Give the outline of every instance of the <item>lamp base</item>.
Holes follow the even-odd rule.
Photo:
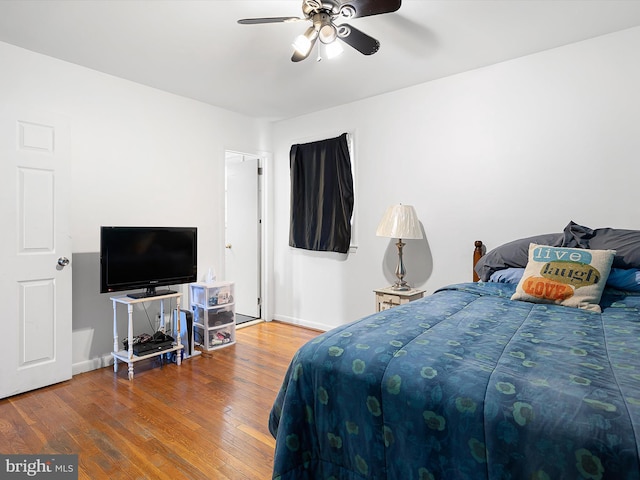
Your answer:
[[[396,245],[398,249],[398,265],[395,272],[396,276],[398,279],[392,287],[393,290],[398,291],[407,291],[411,289],[411,288],[404,279],[406,272],[403,261],[403,248],[405,244],[402,239],[398,239]]]
[[[402,281],[396,282],[391,288],[396,291],[406,291],[411,290],[412,287],[409,285],[403,280]]]

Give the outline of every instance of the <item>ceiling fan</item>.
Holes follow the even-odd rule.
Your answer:
[[[330,57],[342,51],[341,45],[334,40],[339,39],[365,55],[371,55],[377,52],[380,46],[379,41],[346,23],[335,23],[336,21],[393,12],[399,9],[401,5],[401,0],[350,0],[346,1],[334,0],[303,0],[302,4],[303,18],[297,17],[273,17],[240,19],[237,23],[242,24],[288,23],[307,20],[312,22],[311,26],[295,40],[294,45],[295,50],[291,59],[295,63],[307,58],[317,40],[326,45],[327,49],[327,56]]]

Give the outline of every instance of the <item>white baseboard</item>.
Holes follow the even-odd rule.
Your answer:
[[[76,375],[82,373],[113,365],[113,356],[111,354],[100,357],[73,364],[72,367],[72,375]]]
[[[335,327],[315,322],[311,322],[300,319],[293,317],[282,315],[274,314],[273,320],[277,320],[278,321],[308,328],[323,331],[327,331]]]

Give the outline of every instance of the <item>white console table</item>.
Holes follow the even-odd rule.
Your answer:
[[[132,381],[134,374],[134,363],[138,361],[172,352],[177,352],[176,359],[178,365],[181,365],[181,352],[183,345],[181,344],[180,325],[180,316],[176,315],[176,343],[171,348],[138,356],[133,353],[133,321],[132,317],[134,305],[138,303],[160,301],[160,309],[161,327],[164,327],[164,300],[174,298],[176,299],[176,311],[180,312],[180,301],[182,294],[177,292],[168,294],[141,298],[132,298],[125,295],[113,297],[111,297],[113,305],[113,320],[114,348],[112,354],[114,358],[114,372],[118,372],[118,360],[128,364],[128,378]],[[126,305],[128,316],[128,350],[121,350],[119,346],[119,342],[117,330],[117,304]]]

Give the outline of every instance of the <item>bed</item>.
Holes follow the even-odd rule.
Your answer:
[[[478,261],[474,269],[480,281],[447,286],[422,299],[374,314],[324,333],[301,348],[292,360],[269,417],[269,429],[276,439],[273,479],[395,479],[399,480],[472,479],[516,479],[539,480],[572,479],[640,479],[640,257],[640,231],[609,229],[592,230],[572,222],[561,232],[518,240],[494,249]],[[575,260],[570,281],[575,283],[595,280],[601,286],[598,301],[567,307],[566,292],[553,299],[523,299],[533,263],[535,245],[539,254],[573,255],[595,257],[601,252],[610,252],[603,265],[595,263],[589,269]],[[545,293],[561,291],[544,284]]]

